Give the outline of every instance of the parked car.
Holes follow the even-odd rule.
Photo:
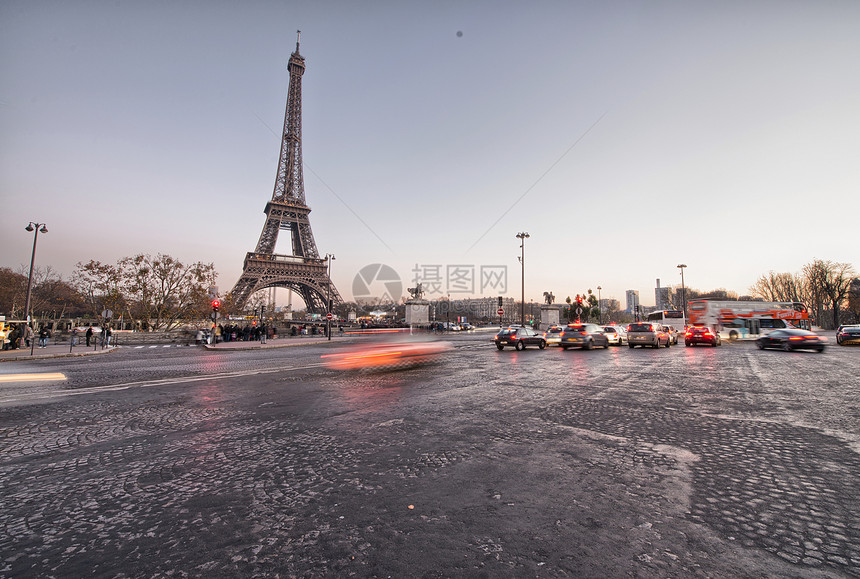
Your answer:
[[[500,331],[495,337],[494,341],[498,350],[503,350],[505,346],[512,346],[517,350],[523,350],[527,346],[534,345],[541,349],[545,348],[547,343],[542,334],[535,331],[530,328],[518,327],[510,327]]]
[[[571,347],[580,347],[583,349],[589,350],[596,346],[606,349],[609,345],[609,340],[604,332],[602,327],[595,324],[568,324],[560,335],[560,346],[565,350]]]
[[[685,346],[691,346],[701,344],[707,344],[715,347],[721,345],[721,339],[719,333],[713,331],[706,326],[702,325],[689,326],[684,336]]]
[[[603,326],[604,332],[609,340],[610,345],[615,344],[621,346],[626,340],[626,333],[625,329],[620,326],[609,325],[611,326]]]
[[[543,336],[547,343],[547,345],[559,345],[561,340],[560,336],[564,329],[564,327],[559,325],[552,325],[543,332]]]
[[[822,352],[824,351],[826,338],[821,337],[810,331],[799,329],[782,329],[773,331],[765,335],[760,337],[755,341],[759,349],[772,348],[780,348],[786,351],[791,351],[797,349],[812,349]]]
[[[630,348],[637,346],[650,346],[654,348],[658,348],[664,344],[667,348],[671,346],[671,339],[669,333],[664,330],[664,326],[660,324],[651,322],[640,322],[631,324],[627,328],[627,340]]]
[[[836,335],[837,344],[842,345],[860,344],[860,325],[844,325],[837,328]]]

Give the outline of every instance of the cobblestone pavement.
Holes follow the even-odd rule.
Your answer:
[[[97,368],[126,364],[134,378],[139,358],[122,352],[94,359],[41,362],[34,369],[67,371],[69,382],[36,390],[43,400],[12,401],[18,391],[0,391],[0,577],[338,576],[851,577],[860,576],[860,420],[856,378],[860,373],[860,349],[831,348],[824,355],[757,351],[747,343],[712,349],[499,352],[478,338],[460,341],[451,357],[441,365],[379,374],[337,374],[318,365],[323,348],[277,350],[260,373],[261,352],[233,353],[233,362],[196,350],[149,360],[154,380],[125,386],[121,376],[101,379],[102,390],[93,393],[93,376],[108,376]],[[210,379],[194,375],[200,365],[220,374]]]

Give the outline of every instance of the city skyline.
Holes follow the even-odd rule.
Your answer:
[[[229,291],[239,278],[245,253],[254,249],[274,183],[289,76],[285,68],[300,28],[307,69],[303,79],[303,141],[306,196],[319,252],[335,254],[331,276],[345,299],[352,300],[355,276],[369,264],[387,264],[401,276],[404,296],[417,267],[501,267],[507,272],[506,296],[520,298],[520,232],[529,232],[525,247],[526,301],[542,302],[543,291],[553,291],[558,302],[588,289],[624,303],[626,289],[637,289],[649,306],[657,277],[665,287],[682,283],[676,264],[687,263],[685,286],[703,291],[724,288],[742,295],[767,271],[796,272],[814,258],[859,264],[856,246],[840,244],[829,213],[855,215],[860,207],[855,153],[860,145],[859,79],[850,73],[860,44],[854,29],[860,7],[847,2],[722,4],[666,2],[519,6],[482,2],[440,7],[386,3],[362,8],[347,3],[280,5],[274,3],[70,6],[7,2],[0,9],[0,182],[6,217],[0,236],[5,268],[28,264],[33,237],[23,230],[29,221],[45,222],[51,232],[40,238],[36,266],[51,266],[69,280],[77,262],[110,262],[139,253],[167,253],[185,262],[215,263],[220,291]],[[768,244],[767,235],[799,228],[801,238]]]

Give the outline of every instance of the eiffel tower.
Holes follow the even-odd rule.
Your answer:
[[[235,306],[241,309],[252,294],[259,290],[272,287],[290,288],[302,297],[309,313],[324,313],[328,311],[327,298],[334,304],[342,303],[342,299],[329,277],[326,258],[320,258],[312,232],[309,219],[310,208],[306,205],[303,179],[301,141],[301,79],[305,69],[305,60],[299,53],[299,42],[297,37],[296,51],[291,54],[288,65],[290,78],[278,170],[273,195],[265,208],[266,220],[255,251],[247,253],[242,274],[231,292]],[[292,246],[292,255],[281,255],[273,253],[280,230],[290,231]]]

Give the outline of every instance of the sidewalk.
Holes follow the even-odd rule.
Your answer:
[[[117,348],[113,346],[103,349],[100,345],[95,350],[93,346],[87,347],[86,345],[79,344],[70,350],[70,343],[64,344],[51,344],[41,349],[37,344],[31,356],[31,349],[26,347],[13,350],[8,350],[0,351],[0,362],[30,360],[52,358],[84,356],[110,353]]]
[[[322,344],[330,341],[323,335],[318,336],[280,337],[276,339],[270,339],[264,344],[259,341],[243,341],[221,342],[217,344],[209,344],[202,346],[208,350],[246,350],[269,349],[309,345]],[[344,336],[333,335],[330,343],[342,342],[348,338]]]

